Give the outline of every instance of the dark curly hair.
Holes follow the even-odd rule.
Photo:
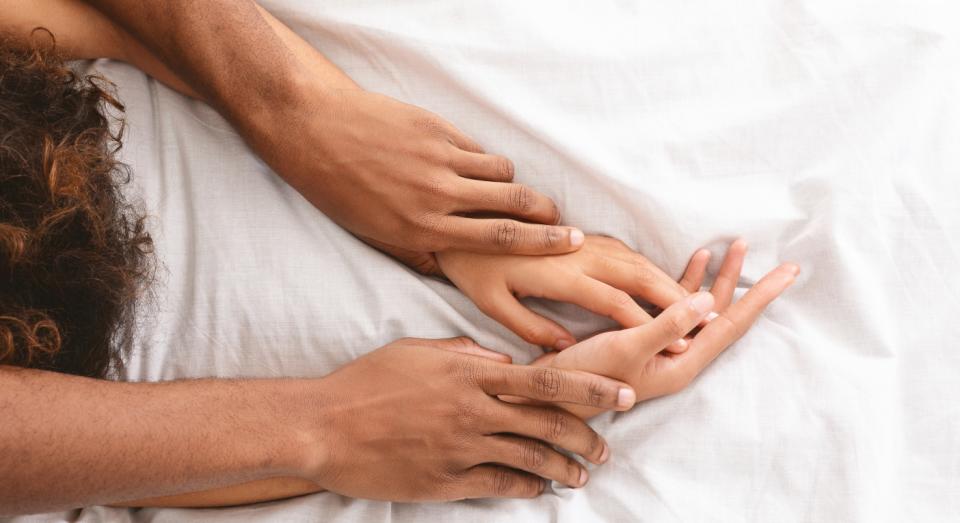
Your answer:
[[[121,145],[122,121],[113,122],[106,112],[111,107],[121,114],[123,107],[111,93],[114,86],[100,76],[80,76],[69,69],[57,52],[51,34],[48,43],[17,47],[12,39],[0,36],[0,364],[49,370],[92,377],[106,377],[120,370],[132,335],[136,302],[152,272],[152,240],[145,230],[143,215],[123,198],[120,186],[129,180],[128,169],[115,158]]]

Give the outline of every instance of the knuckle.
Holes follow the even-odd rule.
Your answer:
[[[482,416],[480,410],[473,401],[469,401],[465,399],[456,402],[454,406],[454,411],[457,422],[460,427],[469,428],[476,427]]]
[[[512,252],[517,248],[520,238],[520,231],[517,223],[509,220],[499,220],[492,224],[490,231],[491,241],[494,245],[503,250],[508,252]]]
[[[538,496],[542,491],[544,484],[542,480],[532,477],[527,477],[523,479],[522,495],[531,498]]]
[[[541,469],[545,463],[547,450],[545,445],[532,440],[523,441],[519,446],[520,458],[520,463],[528,470],[533,471],[537,471]]]
[[[686,327],[682,319],[679,316],[673,315],[664,318],[664,323],[663,327],[666,334],[673,338],[678,339],[686,334]]]
[[[731,340],[730,343],[739,339],[745,334],[746,330],[743,326],[739,325],[724,314],[721,314],[710,323],[718,323],[721,328],[723,329],[724,337]]]
[[[653,270],[645,264],[641,262],[634,262],[634,277],[636,284],[642,288],[648,287],[654,282],[655,278]]]
[[[438,135],[444,132],[445,127],[438,117],[431,114],[426,114],[421,116],[420,116],[414,120],[413,125],[428,134],[433,135]]]
[[[531,209],[533,204],[533,195],[529,187],[523,185],[515,184],[508,189],[509,207],[515,211],[522,214],[528,213]]]
[[[533,390],[543,398],[549,400],[559,397],[561,393],[561,378],[558,370],[544,367],[536,369],[531,378]]]
[[[637,305],[636,303],[628,293],[620,290],[613,290],[610,295],[609,298],[610,303],[613,310],[625,310]]]
[[[491,478],[493,483],[492,488],[495,495],[500,496],[506,496],[511,492],[517,479],[515,474],[511,471],[505,468],[499,467],[495,471]]]
[[[518,333],[524,340],[537,345],[548,345],[550,336],[539,326],[535,324],[528,324],[519,328],[520,332]]]
[[[460,383],[473,387],[479,386],[483,383],[484,377],[484,368],[480,361],[474,358],[454,358],[452,365],[451,374],[457,377]]]
[[[469,349],[474,347],[474,342],[472,339],[465,336],[459,336],[450,340],[451,344],[455,347]]]
[[[586,399],[588,404],[592,406],[599,407],[604,405],[604,400],[607,393],[606,387],[598,380],[591,380],[588,384],[586,391],[587,396]]]
[[[555,247],[560,243],[562,236],[561,231],[554,227],[539,227],[538,239],[538,243],[541,248],[547,249]]]
[[[588,455],[597,456],[602,452],[603,444],[602,440],[598,433],[588,428],[590,434],[587,451]]]
[[[542,415],[541,422],[542,427],[541,431],[545,440],[550,441],[557,441],[565,435],[568,431],[568,418],[560,412],[546,412]]]

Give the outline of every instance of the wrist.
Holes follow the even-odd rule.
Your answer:
[[[279,452],[277,463],[281,475],[293,476],[313,481],[323,476],[330,463],[331,448],[337,431],[330,407],[332,403],[324,386],[323,379],[287,379],[278,381],[280,385],[276,393],[272,409],[274,426],[278,427],[280,432],[277,439]]]

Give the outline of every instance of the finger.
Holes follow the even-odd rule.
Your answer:
[[[488,462],[501,464],[519,470],[525,471],[547,479],[553,480],[574,488],[582,487],[586,483],[588,476],[586,469],[573,459],[566,456],[548,445],[533,439],[504,435],[484,436],[484,446],[476,453],[480,458]]]
[[[711,257],[711,252],[706,249],[699,249],[691,258],[679,283],[687,292],[693,293],[699,291],[702,286],[708,264]]]
[[[481,388],[491,396],[506,395],[522,397],[528,399],[555,403],[560,402],[621,411],[630,409],[636,401],[636,392],[627,384],[601,376],[579,371],[553,368],[495,364],[491,362],[481,369],[480,380]]]
[[[579,455],[596,464],[603,464],[609,458],[609,448],[603,438],[578,417],[565,410],[552,407],[539,407],[501,403],[502,407],[492,419],[491,432],[502,433],[510,433],[542,441]]]
[[[679,284],[655,265],[638,253],[628,250],[621,251],[591,257],[591,262],[587,264],[587,274],[616,288],[625,291],[631,295],[636,296],[661,308],[665,308],[682,299],[688,294]]]
[[[457,195],[459,205],[457,210],[461,212],[487,212],[507,215],[542,224],[555,225],[560,222],[559,210],[553,201],[549,198],[524,185],[511,183],[498,183],[487,181],[474,180],[465,178],[460,185]]]
[[[614,334],[614,343],[620,346],[627,346],[639,357],[647,359],[663,349],[668,345],[682,338],[699,324],[702,319],[711,311],[715,300],[710,293],[702,292],[690,296],[669,307],[650,323],[636,328],[624,330]]]
[[[799,273],[799,267],[791,262],[778,267],[763,277],[736,303],[732,305],[702,329],[690,343],[690,349],[681,356],[676,367],[689,378],[697,375],[724,350],[743,335],[755,321],[766,307],[792,284]]]
[[[535,255],[560,254],[575,251],[583,244],[583,233],[577,228],[529,224],[507,219],[484,219],[460,217],[449,217],[446,226],[447,236],[449,240],[449,248],[484,253],[498,253]]]
[[[496,497],[507,498],[532,498],[541,494],[546,486],[544,480],[537,476],[503,466],[486,464],[474,466],[467,471],[459,482],[458,489],[461,499],[492,498]]]
[[[418,340],[420,344],[437,348],[470,355],[482,357],[488,359],[505,363],[511,363],[513,358],[509,355],[491,350],[481,346],[469,337],[460,337],[441,339]]]
[[[488,297],[477,302],[478,308],[486,314],[512,331],[529,343],[562,350],[576,343],[574,336],[561,326],[555,322],[531,311],[520,303],[510,292],[503,288],[491,292]]]
[[[715,299],[714,310],[718,312],[722,312],[728,307],[732,300],[734,292],[738,284],[747,248],[746,242],[741,238],[733,242],[729,248],[716,278],[710,291],[714,295]]]
[[[482,154],[464,151],[454,151],[449,165],[460,175],[471,179],[511,183],[515,174],[514,164],[507,158],[501,156],[489,154]]]
[[[628,328],[637,326],[651,321],[652,317],[641,308],[628,293],[585,275],[581,274],[562,279],[550,278],[541,283],[538,295],[550,299],[575,304],[598,314],[610,317],[621,325]]]

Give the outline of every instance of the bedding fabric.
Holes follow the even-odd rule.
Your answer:
[[[695,248],[706,246],[721,254],[725,243],[742,234],[751,244],[740,292],[780,261],[796,261],[804,270],[796,285],[767,311],[755,327],[684,391],[593,422],[611,443],[613,457],[582,491],[556,487],[536,500],[491,500],[441,504],[394,504],[347,499],[328,493],[240,508],[206,510],[96,508],[24,518],[20,521],[484,521],[960,521],[960,351],[957,344],[960,249],[960,8],[951,0],[785,0],[634,2],[329,1],[275,0],[264,5],[367,88],[436,111],[493,151],[514,159],[519,179],[556,199],[568,224],[621,238],[676,277]],[[212,109],[176,94],[126,65],[102,62],[94,66],[114,80],[128,109],[128,134],[123,154],[136,172],[132,191],[144,198],[163,268],[127,377],[133,381],[209,376],[320,376],[396,338],[467,335],[524,363],[540,353],[482,314],[452,287],[417,275],[365,245],[332,223],[271,172]],[[584,335],[610,324],[572,306],[538,303],[534,306]]]

